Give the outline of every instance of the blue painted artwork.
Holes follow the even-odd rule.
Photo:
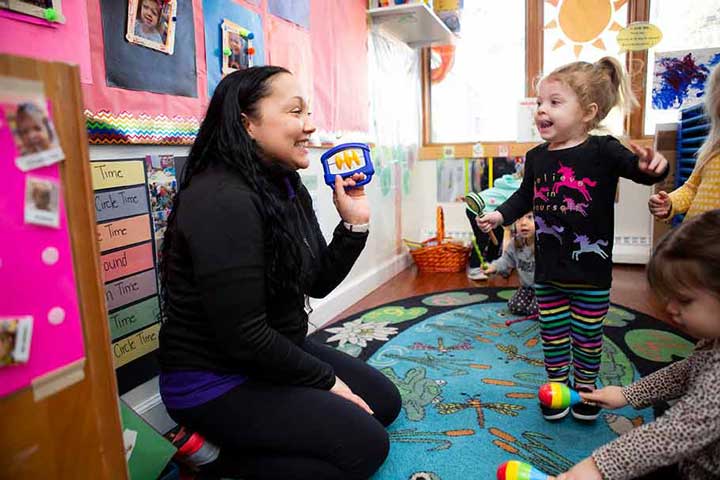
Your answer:
[[[652,104],[654,109],[663,110],[685,108],[702,103],[705,91],[705,86],[712,70],[720,61],[720,49],[712,48],[703,49],[656,53],[652,95]]]

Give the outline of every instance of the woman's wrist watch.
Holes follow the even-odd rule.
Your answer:
[[[346,229],[351,232],[363,233],[369,231],[369,223],[359,224],[354,224],[348,223],[343,221],[343,224]]]

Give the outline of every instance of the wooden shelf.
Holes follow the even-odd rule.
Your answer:
[[[368,14],[377,28],[406,43],[412,48],[434,45],[445,45],[454,43],[455,36],[444,23],[425,3],[410,3],[399,5],[370,9]]]

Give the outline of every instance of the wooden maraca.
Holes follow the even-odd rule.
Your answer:
[[[464,198],[467,208],[471,212],[477,216],[482,217],[484,213],[485,203],[483,199],[478,194],[474,192],[469,192]],[[494,245],[498,246],[499,244],[498,240],[493,231],[491,229],[488,233],[489,236]]]
[[[496,474],[498,480],[549,480],[551,477],[532,466],[526,463],[514,460],[510,460],[505,462],[498,467]]]
[[[538,391],[538,398],[541,404],[546,407],[556,409],[562,409],[584,402],[578,393],[578,392],[561,383],[551,382],[541,386]]]

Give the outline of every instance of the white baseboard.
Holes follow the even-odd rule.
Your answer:
[[[394,276],[408,267],[412,261],[408,253],[402,253],[388,260],[379,266],[372,269],[357,278],[342,284],[324,299],[311,299],[311,304],[313,311],[310,317],[309,334],[325,325],[343,311],[367,295]]]
[[[650,245],[620,245],[616,244],[613,249],[613,263],[628,264],[639,264],[643,265],[647,264],[650,258],[651,250]]]

